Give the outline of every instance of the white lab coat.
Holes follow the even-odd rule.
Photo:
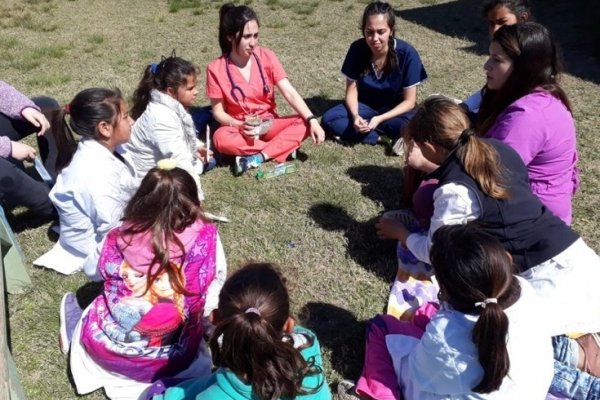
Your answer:
[[[125,207],[137,188],[135,170],[128,153],[119,145],[115,152],[122,156],[123,162],[95,139],[82,138],[71,162],[59,175],[55,185],[50,192],[50,198],[58,211],[60,223],[60,239],[51,250],[36,260],[34,264],[53,269],[64,274],[71,274],[83,269],[92,280],[101,280],[97,273],[97,262],[105,234],[112,228],[119,224]]]

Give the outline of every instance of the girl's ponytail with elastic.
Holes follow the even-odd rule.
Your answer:
[[[479,361],[484,370],[484,377],[472,390],[478,393],[489,393],[498,390],[504,377],[508,374],[510,366],[510,362],[506,345],[509,323],[508,318],[501,306],[497,304],[497,298],[492,298],[495,302],[484,303],[489,299],[484,299],[480,302],[475,302],[476,307],[483,307],[480,316],[474,326],[472,334],[472,339],[478,349],[478,355]],[[483,306],[479,305],[481,303],[485,304]]]
[[[479,362],[484,371],[482,379],[472,390],[478,393],[489,393],[498,389],[509,372],[510,364],[507,347],[507,339],[509,322],[504,310],[516,302],[520,296],[520,285],[514,274],[515,270],[511,258],[497,239],[483,230],[475,222],[464,225],[453,225],[440,227],[434,234],[430,257],[433,268],[446,301],[451,305],[453,309],[466,314],[479,315],[472,332],[473,343],[477,346]]]
[[[456,153],[466,171],[479,185],[484,193],[495,199],[506,199],[510,196],[507,189],[504,185],[505,177],[505,172],[500,162],[498,154],[494,147],[477,137],[472,129],[467,128],[463,130],[458,140]]]
[[[130,115],[134,120],[138,119],[145,110],[150,100],[150,91],[156,87],[155,78],[156,74],[158,71],[158,64],[150,64],[145,68],[141,79],[132,97],[133,105],[130,110]]]
[[[56,144],[57,150],[57,156],[55,166],[57,173],[69,164],[77,148],[77,142],[69,125],[70,115],[70,105],[65,105],[65,106],[52,112],[51,132]]]
[[[54,112],[52,118],[52,134],[55,140],[58,152],[55,171],[59,172],[69,164],[75,153],[78,145],[74,135],[97,140],[102,139],[97,129],[100,122],[106,122],[114,126],[117,122],[120,111],[122,96],[119,89],[89,88],[80,92],[72,99],[70,103],[61,109]]]
[[[146,66],[142,77],[132,97],[133,103],[130,113],[133,119],[139,118],[146,109],[151,99],[151,93],[153,89],[166,93],[170,87],[174,92],[182,85],[188,84],[187,79],[190,76],[196,77],[197,71],[195,66],[190,62],[175,55],[175,50],[170,57],[163,57],[159,63],[152,63]]]
[[[493,146],[476,136],[473,131],[469,129],[470,121],[463,108],[444,96],[429,96],[417,109],[415,114],[407,126],[406,135],[407,140],[411,139],[418,143],[423,143],[427,142],[436,145],[450,153],[455,151],[458,158],[468,174],[478,183],[484,193],[496,199],[506,199],[510,195],[504,185],[505,173],[500,162],[497,152]]]
[[[321,368],[305,360],[300,353],[300,349],[294,348],[292,338],[286,336],[283,331],[289,319],[289,297],[281,276],[272,264],[248,264],[237,271],[226,281],[220,293],[216,327],[209,343],[215,365],[229,369],[251,383],[253,395],[262,400],[281,398],[294,398],[299,395],[316,392],[320,387],[306,389],[301,386],[305,376],[321,374]],[[312,345],[310,339],[308,346]]]

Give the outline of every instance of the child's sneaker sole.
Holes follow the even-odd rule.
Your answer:
[[[70,292],[63,295],[60,305],[59,326],[59,341],[60,349],[63,354],[68,354],[70,347],[70,341],[68,337],[67,326],[67,321],[65,312],[66,310],[66,302],[68,299],[69,295],[74,295]]]

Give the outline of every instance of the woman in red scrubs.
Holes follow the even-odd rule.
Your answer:
[[[214,118],[222,125],[214,134],[214,146],[220,153],[236,156],[236,174],[240,174],[251,168],[255,168],[267,160],[273,159],[279,163],[283,162],[298,149],[303,140],[310,135],[315,143],[320,144],[324,139],[324,132],[317,119],[287,78],[287,75],[275,54],[269,49],[258,46],[259,24],[257,14],[250,7],[225,4],[220,8],[219,42],[223,54],[207,66],[207,96],[211,102]],[[274,87],[278,88],[282,95],[298,115],[280,117],[276,110]]]

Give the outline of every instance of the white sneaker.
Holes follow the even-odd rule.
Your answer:
[[[63,354],[68,354],[70,347],[73,333],[81,317],[83,310],[80,308],[74,293],[68,291],[62,298],[60,306],[60,315],[59,338],[60,349]]]

